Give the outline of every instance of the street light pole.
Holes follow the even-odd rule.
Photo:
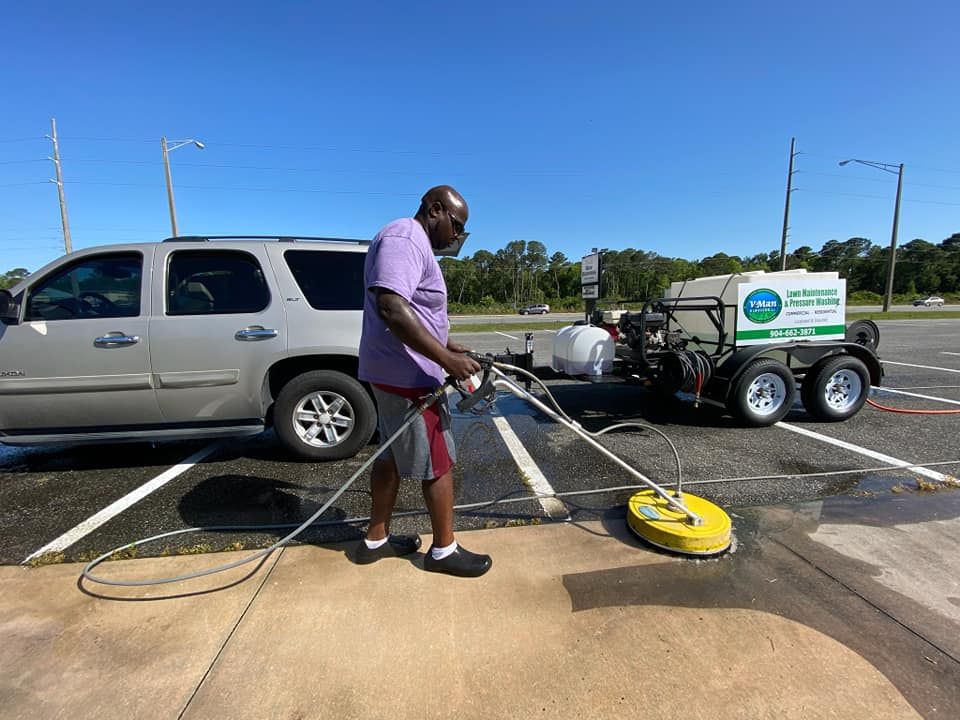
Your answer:
[[[187,144],[193,144],[199,149],[204,149],[205,145],[201,142],[193,139],[182,141],[178,141],[169,146],[166,138],[162,136],[161,143],[163,160],[165,173],[167,194],[171,224],[172,236],[177,238],[178,232],[174,198],[169,160],[169,153]]]
[[[858,159],[848,159],[838,163],[842,167],[853,162],[882,170],[889,173],[898,175],[898,181],[891,236],[890,253],[882,311],[888,312],[892,302],[893,287],[895,268],[899,218],[902,193],[902,187],[904,168],[903,162],[898,165]]]

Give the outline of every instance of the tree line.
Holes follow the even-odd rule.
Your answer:
[[[580,259],[569,259],[561,252],[550,253],[542,242],[517,240],[494,252],[480,250],[465,258],[441,258],[440,263],[448,288],[448,297],[452,312],[509,310],[535,303],[548,303],[558,308],[581,309]],[[603,271],[600,290],[601,298],[609,302],[628,302],[662,296],[672,282],[706,276],[757,270],[774,271],[781,269],[779,250],[744,257],[721,252],[699,260],[674,258],[632,248],[617,250],[603,248]],[[787,255],[787,269],[804,268],[811,271],[836,271],[847,280],[848,295],[864,302],[878,302],[885,289],[890,247],[876,244],[865,238],[855,237],[845,241],[829,240],[817,252],[808,246],[798,247]],[[924,294],[960,294],[960,232],[936,244],[917,238],[897,248],[894,293],[903,301]],[[0,288],[10,287],[30,273],[24,268],[15,268],[0,275]]]
[[[482,250],[462,259],[442,258],[440,263],[448,288],[448,297],[452,312],[468,312],[475,310],[508,309],[544,302],[561,308],[580,309],[583,303],[580,297],[580,260],[569,260],[561,251],[550,254],[542,242],[516,240],[496,252]],[[721,253],[697,260],[668,257],[652,252],[630,248],[618,250],[604,248],[600,295],[606,302],[629,302],[662,296],[672,282],[707,276],[756,270],[777,271],[781,265],[779,249],[746,257]],[[808,246],[796,247],[786,258],[786,269],[802,268],[812,271],[835,271],[847,280],[847,294],[864,303],[879,303],[885,290],[890,252],[889,246],[876,245],[866,238],[855,237],[845,241],[829,240],[817,252]],[[951,294],[960,292],[960,232],[936,244],[918,238],[897,247],[894,293],[903,302],[924,294]]]

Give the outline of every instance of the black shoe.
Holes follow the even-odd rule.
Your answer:
[[[441,560],[435,560],[432,555],[433,545],[426,555],[424,561],[424,569],[431,572],[438,572],[463,577],[478,577],[487,572],[492,566],[491,556],[473,553],[458,545],[455,551]]]
[[[397,557],[406,555],[416,552],[421,546],[421,538],[416,535],[395,535],[391,534],[387,542],[375,549],[368,548],[364,540],[359,541],[354,560],[356,564],[369,564],[383,558]]]

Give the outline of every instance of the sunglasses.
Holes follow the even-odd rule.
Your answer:
[[[465,227],[463,223],[456,218],[451,212],[447,210],[447,214],[451,224],[452,229],[455,235],[455,239],[461,242],[465,240],[470,233],[465,231]]]

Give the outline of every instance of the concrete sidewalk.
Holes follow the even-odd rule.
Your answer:
[[[759,535],[741,540],[738,552],[713,561],[680,560],[644,549],[615,520],[463,532],[459,539],[472,550],[494,555],[494,568],[481,579],[459,579],[423,572],[421,555],[356,567],[340,547],[293,547],[276,554],[251,576],[244,567],[222,576],[151,588],[123,589],[96,585],[78,589],[79,565],[0,569],[0,716],[11,719],[64,718],[543,718],[866,718],[960,717],[956,663],[930,649],[925,641],[810,562],[783,540]],[[117,561],[100,566],[98,573],[116,579],[168,576],[221,564],[230,554]],[[917,652],[931,659],[912,664],[902,659]]]

